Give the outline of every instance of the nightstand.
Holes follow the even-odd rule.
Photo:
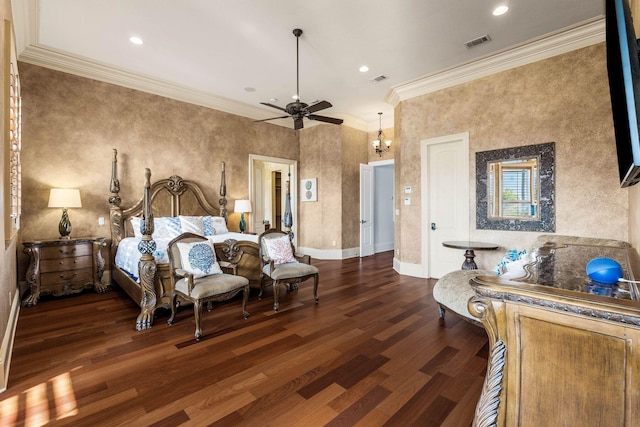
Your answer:
[[[22,306],[31,306],[36,305],[41,295],[50,294],[57,296],[75,294],[92,287],[99,293],[108,292],[108,286],[101,283],[105,265],[101,251],[106,245],[106,238],[87,238],[75,238],[24,242],[24,252],[30,256],[30,263],[26,273],[26,279],[31,293],[22,302]]]

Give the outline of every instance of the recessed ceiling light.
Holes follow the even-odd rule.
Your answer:
[[[496,7],[493,11],[493,15],[495,16],[499,16],[505,14],[509,9],[509,7],[505,5],[503,5]]]
[[[369,67],[365,65],[362,65],[359,69],[359,70],[361,73],[365,73],[365,72],[369,71]]]
[[[130,42],[137,45],[141,45],[143,44],[143,40],[140,38],[136,36],[133,36],[129,38]]]
[[[246,87],[243,89],[247,92],[255,92],[256,89],[252,87]]]

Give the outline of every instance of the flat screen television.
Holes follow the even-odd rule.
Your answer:
[[[640,127],[638,114],[640,110],[640,61],[638,55],[639,49],[635,34],[630,8],[627,0],[606,0],[605,20],[606,24],[606,39],[607,65],[611,100],[620,179],[621,187],[628,187],[640,182],[640,144],[639,131]]]

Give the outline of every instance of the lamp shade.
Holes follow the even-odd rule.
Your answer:
[[[69,189],[51,188],[50,193],[48,207],[53,208],[78,208],[82,207],[81,202],[80,193],[78,189]]]
[[[252,212],[251,201],[249,200],[236,200],[235,202],[234,211],[238,213],[248,213]]]

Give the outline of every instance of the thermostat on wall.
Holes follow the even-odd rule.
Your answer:
[[[405,198],[404,199],[404,205],[411,205],[411,198],[407,197]]]
[[[411,193],[412,191],[412,187],[410,186],[405,186],[404,188],[404,192],[407,193]]]

